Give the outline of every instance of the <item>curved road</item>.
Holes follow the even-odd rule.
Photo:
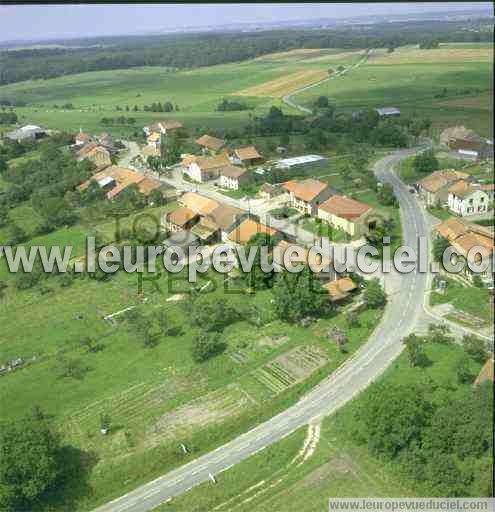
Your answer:
[[[280,440],[302,426],[334,412],[364,389],[379,376],[401,352],[403,347],[401,340],[414,329],[423,312],[423,301],[428,275],[415,272],[400,275],[400,293],[388,302],[382,321],[366,343],[336,371],[290,408],[212,452],[206,454],[152,481],[117,499],[98,508],[95,512],[145,512],[199,484],[207,481],[213,475],[220,473],[266,447]],[[401,159],[412,154],[415,150],[401,150],[380,160],[375,165],[375,173],[382,182],[388,182],[393,186],[400,204],[403,227],[404,244],[416,247],[416,241],[419,236],[427,237],[427,226],[422,208],[418,205],[415,195],[411,194],[393,172],[393,166]]]

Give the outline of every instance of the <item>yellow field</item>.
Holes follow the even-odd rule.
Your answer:
[[[233,95],[261,97],[272,97],[279,98],[300,88],[320,81],[328,77],[328,71],[320,69],[313,69],[292,73],[269,81],[262,84],[235,92]]]
[[[493,110],[493,91],[485,93],[475,96],[470,96],[462,98],[457,98],[439,102],[437,105],[449,107],[461,107],[474,108],[489,111]]]
[[[322,49],[294,49],[287,51],[281,52],[277,52],[264,55],[257,58],[254,60],[267,60],[267,61],[284,59],[289,58],[296,57],[305,56],[321,52],[326,50]]]
[[[408,47],[409,48],[398,49],[393,52],[374,59],[370,59],[369,64],[387,64],[432,63],[467,62],[489,62],[493,61],[493,51],[489,48],[480,48],[476,49],[468,48],[444,48],[424,50]]]
[[[332,54],[323,55],[315,57],[305,59],[306,64],[307,63],[321,62],[325,62],[340,61],[350,59],[364,54],[364,50],[357,50],[355,51],[350,51]]]

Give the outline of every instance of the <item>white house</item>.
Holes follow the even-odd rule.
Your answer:
[[[220,186],[227,189],[238,190],[242,184],[247,182],[249,177],[248,173],[246,169],[230,165],[222,169],[220,175]]]
[[[448,206],[451,211],[463,217],[466,216],[486,213],[489,209],[490,201],[489,195],[483,190],[479,184],[471,184],[463,180],[460,180],[448,189]]]
[[[195,157],[186,159],[183,160],[184,172],[187,175],[193,180],[201,183],[210,180],[218,178],[221,172],[225,167],[230,166],[229,158],[225,155],[220,155],[213,157]],[[188,163],[185,165],[184,160]]]

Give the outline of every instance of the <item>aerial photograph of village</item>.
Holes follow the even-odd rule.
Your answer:
[[[17,4],[2,2],[0,12],[0,512],[265,512],[494,511],[494,165],[493,64],[494,8],[492,2],[384,3],[236,3]]]

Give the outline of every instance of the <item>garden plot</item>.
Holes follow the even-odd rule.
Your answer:
[[[318,348],[311,345],[296,348],[278,357],[272,361],[254,371],[251,376],[274,394],[280,393],[298,383],[303,381],[315,371],[327,363],[328,359],[324,353]]]
[[[243,390],[239,384],[235,383],[205,395],[161,416],[147,432],[146,441],[147,447],[154,447],[167,440],[177,437],[182,434],[186,434],[196,429],[204,428],[216,423],[221,423],[227,419],[241,414],[256,402],[250,395]]]
[[[112,423],[117,424],[121,423],[127,427],[131,427],[156,415],[158,409],[165,406],[167,402],[174,398],[180,390],[189,389],[193,384],[187,379],[171,378],[159,384],[154,383],[138,383],[127,390],[111,397],[91,404],[72,415],[67,423],[68,430],[73,433],[95,430],[102,414],[107,414],[112,419]],[[194,386],[200,386],[202,382],[196,382]]]

